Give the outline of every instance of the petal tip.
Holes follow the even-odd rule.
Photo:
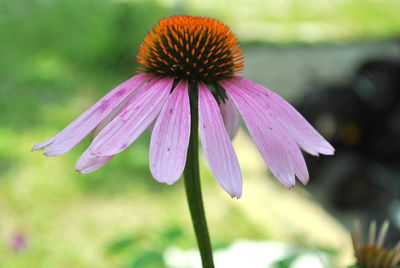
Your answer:
[[[295,186],[295,182],[293,183],[285,183],[285,184],[281,182],[282,185],[289,190],[293,189]]]
[[[284,181],[278,179],[281,184],[285,187],[290,190],[290,189],[294,188],[295,184],[295,180],[294,182],[290,182]]]
[[[325,141],[322,145],[321,143],[320,147],[318,151],[317,149],[318,153],[325,155],[334,155],[335,151],[335,149],[329,142],[325,140]]]
[[[231,198],[234,199],[240,199],[242,195],[242,193],[236,193],[234,194],[230,194]]]
[[[178,180],[173,180],[175,181],[167,181],[164,183],[168,186],[172,186],[172,184],[173,184]]]
[[[335,150],[332,146],[331,148],[329,148],[325,154],[326,155],[334,155],[335,154]]]
[[[88,174],[95,171],[101,167],[102,166],[98,167],[86,166],[82,166],[80,167],[76,166],[74,170],[80,174]]]
[[[47,157],[56,156],[60,154],[54,151],[44,151],[43,154]]]
[[[45,145],[42,143],[40,143],[35,145],[31,148],[32,153],[34,151],[35,151],[43,149],[47,146],[49,145]]]
[[[55,141],[56,137],[56,136],[53,137],[43,142],[37,144],[33,146],[31,150],[34,151],[45,148],[50,145]]]
[[[87,163],[86,166],[84,163],[80,163],[79,160],[78,161],[75,166],[75,171],[79,173],[80,174],[85,174],[90,173],[90,170],[89,172]]]
[[[300,181],[304,186],[308,184],[309,182],[309,178],[304,178],[306,179],[302,178],[304,179],[300,179]]]
[[[241,181],[242,183],[242,178],[241,176],[235,180],[240,182],[240,184],[238,185],[234,185],[226,184],[225,181],[220,179],[216,178],[218,182],[225,192],[232,198],[234,198],[239,199],[242,195],[242,186]]]
[[[93,172],[101,168],[102,167],[111,160],[114,156],[115,155],[102,155],[99,153],[97,154],[89,151],[85,151],[78,160],[75,166],[75,170],[82,174],[85,174]]]
[[[91,172],[91,171],[83,169],[78,169],[80,170],[76,169],[76,173],[77,172],[82,175],[85,174],[87,174]]]
[[[166,184],[167,186],[171,186],[173,184],[177,181],[179,180],[180,176],[161,176],[157,174],[153,174],[153,172],[151,171],[153,178],[158,182],[162,184]]]
[[[231,198],[234,199],[239,199],[242,195],[242,185],[234,187],[220,184],[226,193],[228,193]]]
[[[172,186],[176,181],[177,180],[173,181],[169,181],[165,180],[166,181],[161,181],[156,179],[158,183],[159,181],[160,184],[164,184],[168,186]]]

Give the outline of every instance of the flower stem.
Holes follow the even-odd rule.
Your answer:
[[[214,268],[211,244],[207,226],[201,191],[199,168],[198,143],[198,89],[196,84],[189,83],[189,90],[191,114],[191,127],[189,144],[185,169],[184,172],[186,194],[190,211],[194,229],[201,257],[203,268]]]

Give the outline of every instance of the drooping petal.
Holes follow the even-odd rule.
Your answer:
[[[81,157],[77,162],[75,167],[76,171],[80,172],[81,174],[85,174],[90,173],[100,168],[113,158],[113,154],[112,156],[104,156],[94,157],[89,155],[85,155],[85,157]]]
[[[305,151],[313,155],[318,155],[319,153],[327,155],[331,155],[334,153],[334,149],[304,118],[297,110],[277,94],[262,86],[246,79],[242,78],[237,78],[243,88],[251,94],[253,94],[258,98],[263,99],[259,101],[264,104],[264,108],[269,110],[282,124],[286,128],[288,132]]]
[[[131,97],[126,105],[122,109],[120,113],[95,137],[91,144],[82,157],[86,157],[86,154],[92,155],[93,157],[108,156],[117,154],[126,148],[145,130],[158,114],[166,100],[172,87],[173,79],[169,78],[155,78],[140,88],[136,94]]]
[[[295,176],[296,174],[303,183],[308,183],[308,173],[304,158],[298,146],[295,142],[293,138],[288,135],[286,130],[279,120],[276,119],[268,110],[264,109],[262,101],[243,89],[238,88],[235,83],[226,80],[221,82],[223,86],[236,105],[240,112],[250,133],[254,140],[259,151],[268,165],[270,170],[279,181],[286,187],[292,187],[295,183]]]
[[[44,148],[49,145],[53,143],[57,138],[57,135],[54,136],[45,141],[35,145],[36,146],[33,146],[31,150],[33,151],[38,150]]]
[[[200,133],[203,150],[211,170],[220,185],[233,197],[240,198],[242,191],[242,176],[237,157],[225,128],[219,108],[213,96],[204,84],[199,83],[199,97],[198,101]]]
[[[107,115],[97,126],[93,131],[93,138],[97,136],[97,134],[101,132],[108,123],[112,121],[115,117],[122,109],[126,105],[130,98],[136,91],[133,91],[130,95],[121,101],[112,111],[112,112]]]
[[[237,133],[239,129],[239,114],[233,102],[230,98],[228,98],[225,103],[220,104],[220,109],[224,124],[228,134],[231,140],[233,140]]]
[[[31,150],[37,150],[46,147],[44,153],[48,156],[53,156],[63,154],[69,151],[75,146],[97,126],[126,98],[130,95],[142,84],[151,78],[151,76],[147,74],[140,74],[135,76],[116,87],[81,115],[74,121],[60,132],[48,140],[34,146]]]
[[[152,133],[150,148],[150,169],[153,176],[157,181],[171,185],[180,178],[185,166],[190,133],[190,108],[188,90],[188,85],[186,81],[180,81],[169,97],[167,102],[160,113]]]

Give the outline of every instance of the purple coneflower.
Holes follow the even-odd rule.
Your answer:
[[[44,148],[44,155],[55,156],[68,152],[93,130],[96,134],[90,146],[82,155],[75,166],[80,173],[88,173],[96,170],[104,165],[114,156],[124,150],[132,143],[155,121],[155,125],[152,131],[150,149],[150,169],[154,178],[161,183],[172,184],[180,178],[185,167],[191,127],[191,113],[190,96],[194,94],[197,101],[201,141],[205,156],[212,171],[219,184],[233,197],[240,197],[242,193],[242,176],[238,160],[231,142],[238,129],[239,119],[239,111],[257,147],[273,175],[286,187],[294,186],[296,176],[305,185],[308,181],[309,177],[305,161],[300,148],[313,155],[323,154],[330,155],[334,153],[333,147],[288,103],[275,93],[262,86],[237,75],[243,68],[243,58],[239,43],[228,27],[217,20],[205,17],[175,16],[160,20],[147,35],[140,48],[138,61],[142,66],[139,73],[115,88],[54,137],[33,147],[33,150]]]
[[[33,147],[33,151],[44,148],[45,155],[52,156],[63,154],[69,151],[91,132],[96,133],[93,141],[77,162],[76,169],[83,174],[97,170],[130,145],[154,122],[150,147],[150,170],[156,181],[170,185],[177,181],[184,172],[186,193],[201,256],[203,267],[213,267],[212,252],[201,195],[198,160],[198,127],[205,156],[212,171],[219,184],[233,197],[240,197],[242,193],[242,176],[238,160],[231,142],[238,129],[240,112],[259,150],[271,171],[285,187],[294,187],[296,175],[303,184],[307,183],[309,178],[307,168],[300,148],[313,155],[324,154],[333,154],[334,149],[293,107],[276,94],[262,86],[236,75],[243,69],[243,58],[239,43],[228,27],[220,22],[210,18],[186,16],[175,16],[160,20],[147,35],[140,48],[138,62],[143,66],[139,69],[140,74],[134,76],[111,91],[63,130],[52,138]]]

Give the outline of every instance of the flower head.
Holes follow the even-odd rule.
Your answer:
[[[214,19],[203,17],[181,16],[175,16],[160,20],[158,24],[148,33],[141,46],[139,55],[137,56],[138,62],[144,65],[140,69],[146,72],[174,77],[181,79],[186,79],[197,82],[213,83],[222,79],[231,78],[243,69],[243,61],[242,52],[239,46],[239,42],[227,26]]]
[[[88,149],[83,153],[75,166],[80,173],[89,173],[103,166],[114,156],[128,147],[154,121],[156,122],[151,136],[150,153],[150,170],[156,180],[170,185],[179,179],[185,166],[190,133],[190,99],[194,92],[198,98],[199,121],[201,141],[205,156],[212,171],[219,184],[233,197],[240,197],[242,192],[242,177],[238,160],[230,140],[235,136],[239,125],[239,111],[262,156],[277,179],[286,187],[294,187],[296,175],[304,185],[308,182],[308,171],[300,148],[313,155],[334,153],[332,146],[288,103],[276,94],[264,87],[236,75],[243,69],[243,58],[239,43],[228,27],[220,22],[211,18],[184,16],[176,16],[160,20],[147,35],[140,48],[138,61],[142,66],[139,73],[116,87],[58,134],[48,140],[33,147],[33,150],[44,148],[45,155],[51,156],[66,153],[94,130],[96,135]]]
[[[400,260],[400,241],[396,246],[391,249],[383,248],[384,241],[389,227],[389,223],[387,220],[383,223],[378,235],[377,237],[376,230],[376,222],[374,221],[370,224],[369,229],[368,240],[366,244],[364,244],[361,234],[361,230],[360,223],[356,222],[354,230],[351,235],[356,258],[357,260],[357,264],[359,267],[378,268],[390,268],[395,267]]]
[[[28,243],[26,235],[22,233],[17,233],[13,235],[10,242],[10,247],[13,251],[18,252],[26,250]]]

